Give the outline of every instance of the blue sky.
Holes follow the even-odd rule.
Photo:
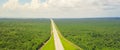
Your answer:
[[[1,2],[0,0],[0,5],[1,7],[3,3],[4,5],[4,3],[8,1],[7,0],[3,0]]]
[[[20,3],[23,4],[27,2],[31,2],[31,0],[19,0]],[[1,2],[0,0],[0,5],[1,5],[8,1],[9,0],[2,0]],[[41,2],[45,2],[47,0],[41,0]]]
[[[31,2],[31,0],[19,0],[21,4],[22,3],[23,4],[27,2]],[[40,0],[41,2],[45,2],[47,0]]]
[[[21,4],[22,3],[23,4],[27,2],[30,2],[32,0],[19,0]]]
[[[49,17],[58,18],[89,18],[96,17],[94,18],[99,17],[120,17],[120,0],[8,0],[10,1],[6,0],[0,0],[0,18],[51,18]]]

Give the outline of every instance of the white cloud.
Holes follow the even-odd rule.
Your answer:
[[[28,8],[34,9],[38,9],[42,7],[43,8],[44,7],[48,7],[46,6],[50,7],[54,7],[53,8],[57,7],[66,8],[86,8],[90,7],[91,10],[91,7],[98,8],[106,8],[107,6],[111,7],[109,6],[118,6],[116,7],[120,6],[120,0],[48,0],[44,3],[41,3],[40,0],[32,0],[31,3],[20,4],[19,1],[20,0],[8,0],[8,3],[7,1],[4,5],[3,3],[3,8],[13,9],[20,8],[22,9],[23,8],[29,9]]]
[[[0,11],[3,13],[0,13],[0,16],[15,16],[15,18],[18,14],[18,18],[20,16],[27,17],[25,16],[32,17],[39,17],[37,16],[42,17],[42,16],[46,17],[54,16],[61,17],[66,17],[64,16],[69,17],[85,17],[100,16],[116,16],[120,10],[120,0],[48,0],[44,3],[43,3],[39,0],[33,0],[29,3],[21,4],[20,5],[19,0],[8,0],[7,2],[3,4],[3,9]],[[5,15],[5,14],[9,14],[10,15]],[[118,16],[120,16],[119,14]],[[113,12],[115,13],[112,13]]]
[[[20,0],[8,0],[8,3],[7,1],[4,5],[3,3],[3,8],[8,9],[14,9],[12,10],[17,9],[36,9],[40,8],[40,1],[38,0],[32,0],[31,3],[20,4],[19,1]]]
[[[6,2],[3,6],[3,8],[8,9],[15,9],[19,7],[20,6],[18,0],[8,0],[8,2]]]

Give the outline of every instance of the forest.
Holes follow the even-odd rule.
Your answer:
[[[55,19],[54,18],[55,22],[60,30],[63,36],[69,40],[70,41],[77,45],[85,50],[119,50],[120,48],[120,19],[113,18],[107,19],[109,18],[93,18],[81,19],[77,18],[79,19]]]
[[[40,47],[49,39],[50,35],[50,23],[49,19],[0,19],[0,50],[36,50]]]

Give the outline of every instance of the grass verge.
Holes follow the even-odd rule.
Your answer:
[[[83,50],[83,49],[72,43],[63,37],[55,23],[54,23],[58,33],[60,34],[58,34],[63,45],[64,49],[65,50]]]
[[[51,36],[47,43],[45,43],[45,45],[40,49],[38,50],[55,50],[54,42],[54,38],[52,33]]]

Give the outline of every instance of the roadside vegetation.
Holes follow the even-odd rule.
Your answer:
[[[115,19],[109,18],[111,19],[104,18],[100,18],[102,19],[55,19],[55,22],[60,30],[63,36],[69,40],[70,41],[77,45],[85,50],[119,50],[120,48],[120,19]]]
[[[63,37],[63,36],[60,32],[57,26],[56,25],[55,23],[56,28],[58,32],[59,38],[60,36],[60,39],[64,48],[64,50],[83,50],[83,49],[72,43]]]
[[[51,36],[49,40],[42,46],[43,47],[38,50],[55,50],[54,37],[52,33]]]
[[[0,50],[36,50],[43,45],[43,43],[49,39],[50,35],[50,23],[49,19],[0,19]]]

